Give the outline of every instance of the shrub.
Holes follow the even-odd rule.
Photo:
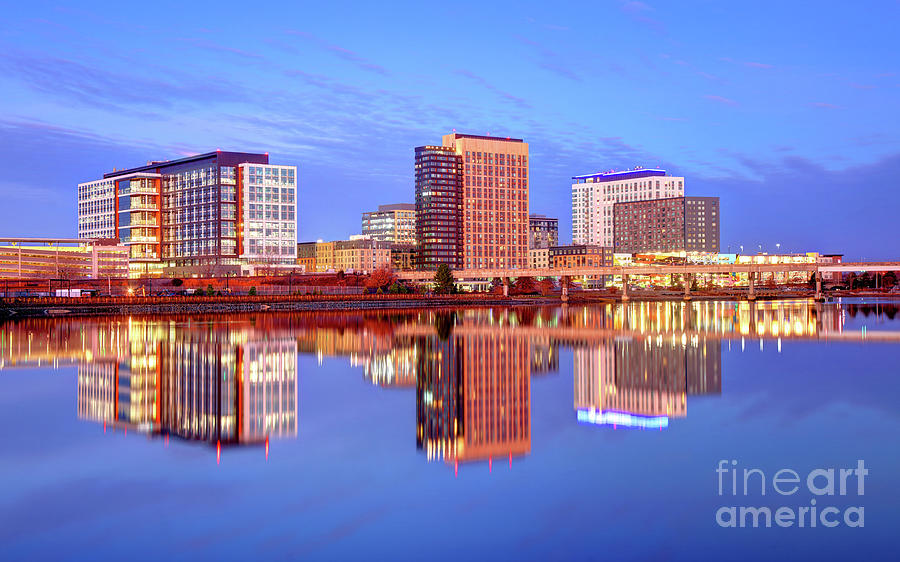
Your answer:
[[[203,289],[199,288],[198,288],[194,291],[193,295],[196,296],[204,296],[205,293],[204,293]]]
[[[206,295],[209,296],[214,296],[215,294],[215,292],[212,285],[210,283],[207,287],[206,291]]]
[[[183,285],[183,280],[179,278],[173,278],[172,280],[172,284],[174,287],[178,287]]]
[[[251,296],[256,296],[257,294],[257,290],[255,286],[251,286],[248,292],[248,295]]]

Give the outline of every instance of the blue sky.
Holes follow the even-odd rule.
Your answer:
[[[525,138],[531,149],[531,211],[559,216],[563,241],[570,240],[570,176],[602,170],[659,165],[685,177],[688,194],[722,197],[722,248],[755,247],[846,252],[848,258],[900,258],[891,232],[900,202],[900,135],[900,50],[896,46],[900,2],[669,2],[597,2],[576,3],[518,2],[208,4],[158,2],[151,7],[133,3],[17,4],[0,28],[0,195],[0,235],[74,236],[76,185],[112,169],[216,149],[268,151],[272,162],[300,166],[300,239],[338,239],[359,231],[360,213],[383,203],[413,201],[413,146],[434,143],[451,130]]]

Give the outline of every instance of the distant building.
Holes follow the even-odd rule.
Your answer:
[[[843,254],[822,254],[818,256],[817,262],[824,265],[833,264],[838,264],[842,262]],[[842,272],[822,272],[822,278],[823,282],[832,283],[842,283]]]
[[[664,169],[636,169],[627,171],[600,173],[576,176],[572,177],[572,239],[574,244],[596,244],[610,247],[614,245],[614,204],[621,202],[677,197],[684,196],[684,177],[667,176]]]
[[[151,162],[144,166],[105,173],[103,179],[78,184],[78,238],[119,238],[129,249],[131,276],[190,275],[213,275],[248,272],[255,265],[294,266],[296,259],[297,207],[297,166],[269,165],[268,154],[216,151],[175,160]]]
[[[66,279],[70,280],[85,279],[126,278],[129,272],[129,248],[114,239],[61,239],[39,238],[0,238],[0,279]]]
[[[337,241],[333,242],[334,246],[334,268],[339,271],[362,273],[369,273],[377,269],[391,267],[391,245],[386,242],[368,239],[355,239],[357,240]]]
[[[317,250],[316,246],[316,242],[297,243],[297,257],[296,264],[301,267],[304,272],[309,273],[316,272],[316,254]]]
[[[612,248],[588,244],[574,244],[565,246],[557,246],[549,249],[550,268],[599,267],[613,266],[614,257]],[[584,276],[579,279],[585,288],[602,288],[611,276]]]
[[[623,202],[614,204],[614,251],[623,253],[666,252],[697,252],[718,253],[720,241],[719,197],[679,197]]]
[[[335,266],[335,242],[316,242],[316,271],[321,272],[336,271]]]
[[[539,214],[533,214],[529,216],[529,249],[544,248],[549,248],[558,245],[559,241],[558,230],[558,219],[544,216]]]
[[[574,244],[565,246],[557,246],[549,249],[549,254],[550,266],[554,268],[596,267],[613,266],[613,252],[612,248],[597,245],[583,244]]]
[[[550,248],[534,248],[529,250],[529,268],[550,268]]]
[[[367,236],[375,240],[388,242],[396,244],[415,244],[415,220],[416,208],[415,204],[392,204],[379,206],[377,211],[365,212],[362,216],[362,235]]]
[[[393,270],[402,271],[413,270],[416,266],[416,246],[408,244],[392,244],[390,249],[391,253],[391,266]]]

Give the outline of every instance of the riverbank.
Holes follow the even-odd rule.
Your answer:
[[[431,295],[408,294],[404,295],[295,295],[273,296],[203,296],[95,297],[73,298],[57,297],[0,299],[0,319],[61,316],[153,314],[201,314],[243,312],[333,310],[361,310],[493,306],[556,306],[564,303],[560,295],[505,297],[491,294]],[[570,293],[567,303],[571,305],[631,302],[690,301],[724,301],[747,300],[746,292],[694,292],[687,299],[683,292],[633,291],[626,300],[619,291],[579,292]],[[812,299],[814,292],[766,290],[757,293],[755,301],[805,299]],[[828,299],[844,297],[900,300],[900,293],[842,291],[828,294]]]

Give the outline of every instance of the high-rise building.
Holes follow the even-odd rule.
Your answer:
[[[539,214],[533,214],[529,216],[529,249],[548,248],[559,245],[558,228],[558,219]]]
[[[296,257],[297,209],[297,170],[295,166],[269,165],[267,154],[216,151],[169,161],[155,161],[140,167],[106,173],[104,179],[78,184],[79,238],[117,237],[129,248],[131,275],[160,275],[164,272],[175,275],[240,273],[257,264],[272,266],[294,264]]]
[[[419,254],[419,266],[424,269],[433,269],[445,262],[452,268],[525,268],[528,264],[528,145],[522,139],[516,139],[453,133],[442,138],[443,146],[425,146],[416,148],[416,197],[417,243]]]
[[[614,239],[614,204],[620,202],[676,197],[684,196],[684,177],[667,176],[664,169],[636,169],[628,171],[590,174],[573,177],[572,192],[572,235],[574,244],[595,244],[613,247]]]
[[[392,204],[390,205],[380,205],[377,211],[364,212],[362,216],[362,235],[367,236],[375,240],[388,242],[396,244],[415,244],[415,226],[416,204]]]
[[[719,197],[679,197],[615,203],[614,208],[614,247],[616,252],[625,253],[664,252],[701,252],[718,253],[720,230]]]
[[[416,237],[418,268],[423,269],[435,269],[442,264],[446,264],[452,269],[462,269],[462,250],[463,244],[462,213],[463,161],[453,148],[438,146],[423,146],[415,148],[416,224]]]
[[[478,268],[525,268],[528,264],[529,195],[528,178],[528,144],[519,139],[452,133],[443,137],[443,145],[454,148],[457,154],[464,159],[463,180],[463,267],[467,269]]]

